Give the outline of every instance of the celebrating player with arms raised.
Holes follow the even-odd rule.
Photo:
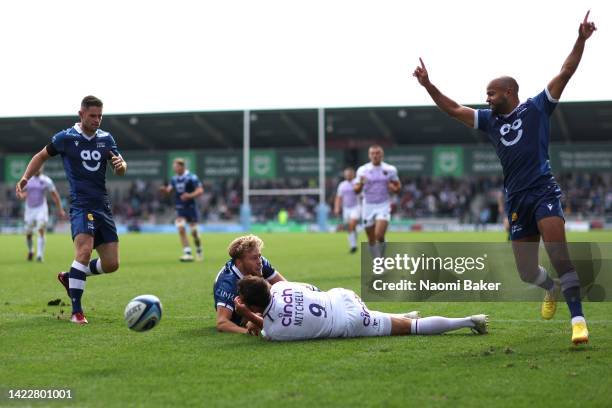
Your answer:
[[[552,280],[544,268],[538,265],[538,243],[542,238],[551,261],[560,278],[560,284],[572,318],[572,342],[576,344],[588,342],[588,332],[581,305],[579,276],[569,258],[564,227],[564,219],[560,201],[561,191],[552,174],[549,162],[548,148],[550,136],[550,117],[565,87],[579,65],[586,41],[596,29],[594,23],[588,21],[588,11],[578,30],[578,37],[570,54],[565,61],[559,74],[553,78],[541,93],[521,104],[518,97],[519,85],[513,78],[505,76],[492,80],[487,87],[487,99],[490,109],[476,110],[460,105],[441,93],[430,81],[423,60],[413,74],[429,94],[440,109],[466,125],[486,132],[491,142],[495,147],[503,169],[506,200],[506,212],[510,226],[510,232],[517,267],[522,280],[546,289],[542,312],[542,318],[551,319],[556,311],[557,283]]]
[[[60,272],[58,278],[67,291],[72,303],[72,314],[71,321],[78,324],[89,323],[84,315],[81,302],[87,275],[115,272],[119,268],[118,238],[105,185],[107,161],[110,161],[116,174],[122,176],[126,173],[127,165],[119,153],[116,143],[111,134],[100,129],[103,106],[102,101],[94,96],[87,96],[82,100],[79,112],[80,122],[71,127],[54,135],[50,143],[32,158],[23,176],[16,186],[16,193],[20,195],[30,179],[37,173],[45,161],[51,157],[60,154],[70,186],[71,205],[70,212],[71,228],[75,251],[75,257],[69,272]],[[94,247],[100,257],[89,261]]]

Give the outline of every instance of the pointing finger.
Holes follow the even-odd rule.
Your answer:
[[[419,59],[422,69],[426,69],[425,66],[425,65],[421,57],[419,57]]]
[[[588,17],[590,13],[590,10],[588,10],[584,18],[584,19],[583,23],[586,24],[588,20]]]

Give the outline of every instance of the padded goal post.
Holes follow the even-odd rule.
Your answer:
[[[279,196],[302,195],[319,195],[319,203],[317,207],[317,223],[320,231],[323,232],[328,230],[327,222],[330,209],[326,203],[325,197],[325,126],[324,109],[319,107],[318,112],[318,188],[272,189],[250,189],[250,139],[251,113],[248,109],[243,112],[243,201],[241,205],[240,216],[241,223],[244,231],[250,230],[251,217],[250,196]]]

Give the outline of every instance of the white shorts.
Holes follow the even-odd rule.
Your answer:
[[[42,206],[31,208],[26,205],[24,217],[25,227],[27,233],[31,233],[34,229],[38,229],[45,228],[48,222],[49,217],[47,204],[40,205]]]
[[[343,207],[342,211],[343,221],[344,223],[348,223],[351,220],[359,220],[361,215],[361,209],[359,205],[355,205],[357,206],[349,207]]]
[[[391,217],[391,204],[388,200],[386,202],[374,204],[370,204],[364,203],[362,213],[362,222],[365,227],[370,227],[374,225],[377,220],[390,221]]]
[[[331,332],[337,337],[358,337],[389,336],[391,333],[391,319],[388,314],[375,311],[370,311],[360,298],[356,293],[347,289],[337,288],[329,291],[334,297],[334,328]]]

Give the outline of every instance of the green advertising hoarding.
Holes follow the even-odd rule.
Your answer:
[[[252,179],[273,179],[277,177],[277,157],[276,150],[270,149],[259,149],[250,151],[250,175]]]
[[[612,144],[570,144],[568,145],[552,145],[550,149],[550,159],[553,172],[559,173],[570,171],[601,171],[608,172],[612,171]]]
[[[128,165],[127,173],[122,178],[132,180],[136,179],[151,180],[164,180],[167,174],[165,170],[167,158],[166,154],[162,153],[154,153],[139,151],[123,151],[122,156]],[[109,161],[107,173],[110,179],[120,179],[119,176],[115,176],[112,170],[112,167]]]
[[[464,171],[466,174],[477,175],[502,175],[502,168],[498,157],[495,150],[492,146],[487,146],[483,147],[464,147]]]
[[[4,165],[4,173],[5,177],[4,179],[6,183],[13,184],[20,180],[23,175],[28,164],[32,156],[31,155],[17,154],[10,154],[5,156]]]
[[[396,167],[400,177],[407,176],[428,175],[432,175],[432,148],[420,146],[410,147],[401,146],[403,147],[390,147],[385,149],[384,161]],[[359,155],[359,165],[369,162],[368,153],[368,149],[361,149]]]
[[[237,178],[242,176],[243,156],[241,151],[209,150],[205,150],[199,156],[199,163],[200,172],[197,174],[204,179],[217,178]]]
[[[319,170],[319,160],[318,151],[314,149],[284,149],[278,151],[278,173],[284,176],[301,177],[311,177],[318,176]],[[337,150],[326,150],[325,165],[325,173],[328,175],[335,175],[341,173],[344,163],[344,156],[343,151]]]
[[[463,148],[460,146],[437,146],[433,148],[434,166],[433,176],[450,176],[459,177],[463,175],[464,161]]]

